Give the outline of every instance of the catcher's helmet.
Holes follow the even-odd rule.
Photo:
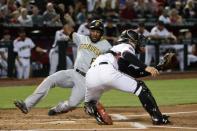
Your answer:
[[[128,30],[126,30],[122,32],[119,39],[118,38],[118,42],[127,42],[131,41],[136,47],[138,46],[142,46],[142,45],[146,43],[144,43],[145,41],[143,40],[147,39],[142,35],[140,35],[136,32],[130,29]]]
[[[102,35],[104,31],[104,25],[102,21],[100,20],[94,20],[90,23],[89,28],[89,29],[93,29],[101,31]]]

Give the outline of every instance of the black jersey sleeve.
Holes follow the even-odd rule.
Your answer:
[[[133,65],[138,67],[142,69],[144,69],[148,66],[146,65],[142,62],[133,54],[129,52],[123,52],[122,56],[124,57],[122,58],[129,62],[129,64],[133,64]]]
[[[120,71],[126,74],[135,78],[143,77],[151,75],[149,74],[151,73],[146,72],[144,69],[138,68],[137,69],[132,66],[130,66],[129,62],[122,58],[119,58],[118,62],[119,68]]]

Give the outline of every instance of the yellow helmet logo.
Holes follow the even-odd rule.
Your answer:
[[[97,26],[102,22],[100,20],[96,20],[95,26]]]

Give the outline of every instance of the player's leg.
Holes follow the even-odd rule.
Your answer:
[[[24,79],[28,79],[30,75],[30,63],[25,66],[24,67],[24,72],[23,73]]]
[[[85,101],[84,108],[86,113],[95,118],[99,125],[100,124],[104,124],[109,125],[113,124],[111,117],[106,113],[104,107],[97,101],[101,98],[100,97],[105,90],[105,87],[101,85],[104,83],[101,80],[100,82],[99,73],[99,69],[97,68],[94,69],[90,69],[86,75],[86,86]]]
[[[85,80],[84,76],[83,76],[77,72],[73,71],[72,80],[74,83],[74,85],[72,89],[71,94],[68,100],[61,102],[56,106],[50,109],[48,113],[49,116],[50,114],[50,116],[59,114],[66,113],[69,111],[73,110],[74,109],[84,100],[85,94]]]
[[[22,79],[23,75],[23,67],[17,60],[15,63],[16,66],[17,76],[18,79]]]
[[[66,59],[67,69],[72,69],[73,67],[73,63],[71,59],[69,58],[71,57],[66,56]]]
[[[160,113],[159,107],[158,107],[156,102],[151,92],[148,88],[143,81],[138,81],[137,86],[135,93],[139,98],[139,99],[141,102],[145,110],[148,112],[152,119],[154,125],[155,124],[167,124],[171,122],[168,120],[168,116],[164,115],[162,115],[161,111]]]
[[[32,94],[26,98],[24,102],[22,101],[15,101],[14,104],[24,113],[28,113],[30,109],[34,106],[46,95],[47,95],[48,91],[52,88],[58,85],[61,85],[63,87],[72,87],[73,85],[72,77],[73,71],[74,70],[64,70],[54,73],[54,74],[49,76],[42,81],[42,82]]]
[[[58,53],[55,48],[54,48],[50,50],[49,56],[50,68],[49,75],[51,75],[56,72],[58,64]]]
[[[151,92],[145,84],[145,83],[141,81],[137,81],[131,77],[130,77],[119,72],[117,72],[116,75],[117,77],[106,86],[111,86],[115,88],[123,91],[132,93],[138,96],[142,104],[145,109],[150,115],[152,119],[154,125],[155,124],[168,124],[169,122],[168,117],[164,115],[162,115],[153,96]]]

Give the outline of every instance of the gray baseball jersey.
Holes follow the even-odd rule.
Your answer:
[[[94,59],[97,57],[101,54],[106,52],[107,51],[111,48],[111,46],[108,41],[104,39],[99,41],[96,43],[92,43],[89,36],[81,35],[77,33],[73,33],[73,42],[77,44],[78,48],[77,57],[74,66],[75,70],[76,68],[86,73]]]

